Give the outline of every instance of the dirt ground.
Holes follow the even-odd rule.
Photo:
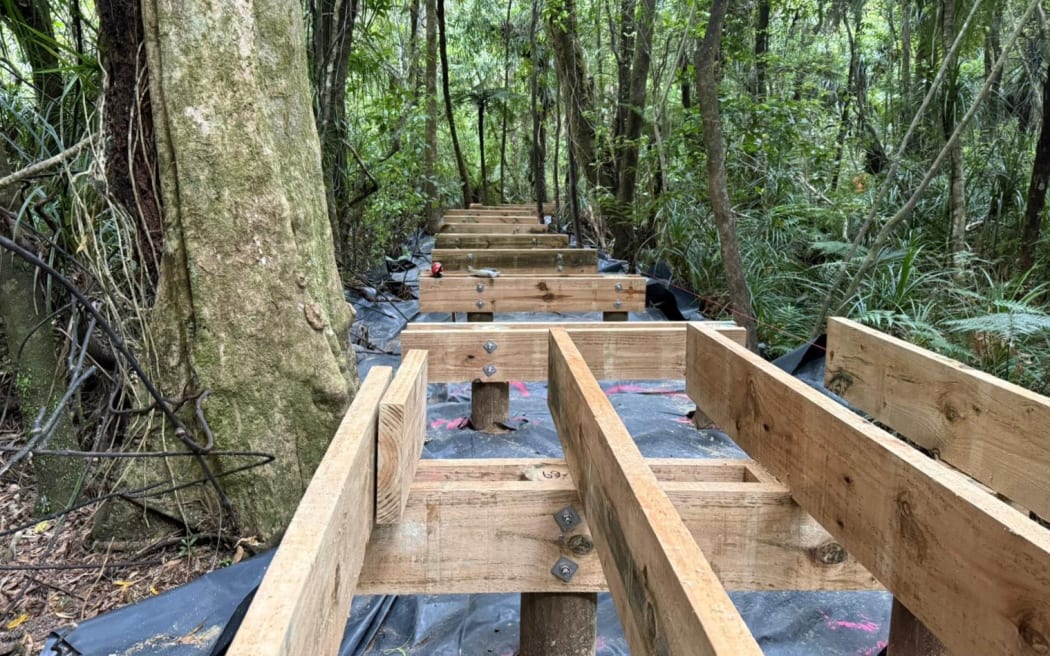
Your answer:
[[[87,619],[183,584],[207,572],[240,560],[244,550],[172,536],[150,544],[122,545],[93,545],[89,536],[92,519],[96,510],[93,506],[74,511],[62,518],[34,523],[33,509],[36,496],[30,467],[22,463],[5,474],[0,482],[0,656],[39,653],[48,634],[55,629],[74,626]],[[0,445],[12,445],[15,435],[0,431]],[[0,466],[7,454],[0,451]]]

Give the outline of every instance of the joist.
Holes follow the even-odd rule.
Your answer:
[[[442,223],[439,229],[440,234],[542,234],[549,233],[549,226],[537,223],[533,224],[481,223]]]
[[[538,220],[537,215],[513,215],[491,214],[445,214],[442,221],[447,224],[460,223],[488,224],[497,223],[516,225],[545,225]]]
[[[424,277],[420,279],[420,311],[425,312],[557,312],[644,311],[645,303],[646,279],[641,276],[613,275],[563,276],[517,275],[486,279],[460,276]]]
[[[407,500],[410,486],[421,455],[426,435],[427,378],[427,351],[409,350],[403,356],[401,365],[380,405],[379,427],[376,466],[375,516],[377,525],[399,521]]]
[[[535,207],[529,208],[511,208],[479,207],[481,208],[459,209],[449,209],[444,212],[444,216],[525,216],[536,219],[539,215]]]
[[[381,399],[391,378],[391,368],[378,366],[371,369],[335,434],[295,513],[237,634],[227,653],[231,656],[291,656],[338,653],[348,613],[373,527],[375,452]]]
[[[432,252],[432,260],[441,262],[446,274],[467,273],[469,267],[476,269],[488,268],[498,270],[501,275],[512,274],[597,274],[597,251],[592,249],[449,249],[435,248]]]
[[[537,205],[533,203],[504,204],[498,205],[485,205],[478,203],[472,203],[468,209],[475,210],[507,210],[512,211],[519,210],[535,211]],[[555,210],[556,204],[552,202],[542,203],[542,211],[546,214],[552,214]],[[455,211],[454,208],[447,211]]]
[[[542,324],[536,323],[515,323],[479,324],[412,324],[401,335],[402,350],[416,349],[429,351],[429,381],[450,383],[478,380],[488,382],[545,381],[548,373],[548,333],[551,328],[567,330],[595,376],[600,380],[640,380],[685,379],[686,324],[682,322],[628,322],[606,325],[591,323]],[[731,324],[713,322],[714,328],[741,344],[746,343],[746,330]]]
[[[710,565],[657,480],[566,331],[551,330],[549,350],[549,405],[570,470],[629,645],[633,654],[717,654],[725,656],[758,655],[762,653]]]
[[[1044,518],[1050,518],[1050,440],[1047,432],[1050,425],[1050,399],[916,346],[845,319],[832,318],[828,325],[827,386],[845,399],[946,462]]]
[[[788,486],[795,499],[955,654],[1045,654],[1050,647],[1050,532],[982,489],[963,474],[933,460],[738,345],[712,331],[692,324],[688,330],[688,394],[752,457]]]
[[[436,237],[435,248],[464,249],[478,249],[489,248],[504,249],[567,248],[569,243],[569,236],[565,234],[550,233],[544,234],[463,234],[441,233]]]
[[[608,585],[595,552],[585,548],[594,538],[564,460],[496,459],[422,460],[402,519],[398,524],[376,527],[369,546],[357,591],[361,594],[431,594],[607,591]],[[813,520],[798,507],[783,484],[753,481],[748,461],[689,459],[647,459],[663,490],[727,590],[874,590],[882,587]],[[570,504],[580,512],[585,522],[571,533],[588,539],[564,537],[552,516]],[[551,575],[551,567],[563,555],[581,566],[568,584]]]

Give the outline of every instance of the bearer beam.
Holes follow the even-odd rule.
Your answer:
[[[566,331],[551,330],[549,351],[550,365],[548,403],[602,563],[630,649],[637,654],[716,654],[724,656],[758,655],[762,653],[701,550],[641,456],[640,452]]]
[[[558,276],[519,275],[487,279],[461,276],[420,277],[420,311],[427,312],[554,312],[645,311],[646,278],[640,276],[614,275]]]
[[[555,522],[554,514],[570,505],[580,512],[584,522],[570,533],[590,537],[592,528],[563,460],[535,459],[421,460],[403,518],[398,524],[376,527],[358,588],[359,594],[432,594],[607,591],[608,587],[599,560],[583,538],[570,541]],[[784,485],[759,481],[767,476],[756,471],[750,460],[646,459],[678,514],[713,566],[725,587],[732,590],[870,590],[882,588],[817,523],[799,508]],[[561,555],[573,559],[580,568],[567,584],[549,572]]]
[[[481,269],[486,268],[498,270],[501,275],[514,274],[597,274],[597,251],[590,249],[443,249],[435,248],[432,252],[432,260],[441,262],[446,273],[468,273],[468,268]]]
[[[511,249],[566,248],[569,243],[569,235],[553,233],[541,234],[460,234],[442,233],[437,236],[435,243],[435,248],[454,249]]]
[[[549,232],[548,226],[543,224],[515,224],[493,223],[442,223],[439,229],[439,234],[514,234],[545,234]]]
[[[443,218],[444,223],[494,223],[530,225],[543,225],[535,214],[528,215],[518,214],[490,214],[474,213],[472,214],[445,214]]]
[[[691,396],[748,453],[789,486],[796,499],[955,654],[1046,654],[1050,646],[1050,532],[984,491],[964,475],[934,461],[752,353],[713,332],[691,324],[688,330],[688,389]]]
[[[402,348],[429,351],[429,378],[431,382],[461,382],[477,380],[492,382],[525,381],[543,381],[547,379],[548,333],[551,328],[567,330],[589,366],[599,380],[640,380],[685,379],[686,324],[680,322],[627,322],[604,326],[594,323],[508,323],[446,327],[440,324],[411,324],[401,335]],[[741,344],[746,343],[746,331],[732,324],[711,322],[712,328]]]
[[[427,369],[427,351],[410,350],[406,352],[400,367],[380,405],[380,420],[378,441],[376,499],[376,524],[397,523],[407,502],[408,490],[421,455],[426,435]]]
[[[948,463],[1044,518],[1050,518],[1050,440],[1047,433],[1050,422],[1050,399],[931,352],[847,320],[831,318],[828,325],[828,358],[825,383],[831,390]]]
[[[371,369],[334,436],[299,505],[228,652],[229,656],[304,656],[308,654],[337,654],[368,542],[373,529],[375,451],[381,398],[390,380],[391,368],[378,366]]]

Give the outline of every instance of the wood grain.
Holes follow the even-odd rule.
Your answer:
[[[675,508],[648,467],[623,424],[566,331],[551,330],[549,350],[549,406],[576,486],[629,644],[633,654],[716,654],[737,656],[762,653],[703,553],[694,541]]]
[[[597,251],[590,249],[449,249],[435,248],[432,252],[432,260],[441,262],[446,273],[468,273],[468,265],[474,269],[495,268],[502,274],[597,274]]]
[[[372,368],[343,419],[305,493],[228,652],[229,656],[292,656],[338,653],[347,617],[373,524],[375,450],[380,400],[391,378],[391,368],[378,366]]]
[[[1050,439],[1046,438],[1050,421],[1050,399],[921,348],[844,319],[829,319],[826,385],[848,401],[947,462],[1042,517],[1050,519]]]
[[[488,223],[521,224],[525,225],[532,224],[543,225],[535,214],[511,213],[486,213],[476,212],[464,213],[446,213],[443,217],[444,223]]]
[[[410,350],[405,353],[396,375],[380,405],[379,432],[376,465],[376,524],[387,524],[399,521],[408,497],[408,492],[421,455],[426,435],[427,375],[427,351]]]
[[[702,410],[718,422],[751,456],[788,485],[798,502],[830,531],[831,535],[864,565],[955,654],[1046,654],[1050,641],[1050,532],[984,491],[964,475],[934,461],[752,353],[712,332],[689,326],[687,388]]]
[[[439,229],[440,234],[528,234],[549,234],[549,226],[542,224],[515,224],[493,223],[442,223]]]
[[[610,310],[644,311],[646,280],[643,276],[613,275],[559,276],[517,275],[490,279],[459,276],[444,276],[440,278],[425,276],[420,278],[420,311],[425,312],[592,312]]]
[[[586,519],[572,534],[590,535],[587,519],[563,460],[510,459],[426,460],[420,462],[403,518],[398,524],[376,527],[358,588],[360,594],[431,594],[543,592],[588,592],[608,590],[597,556],[572,552],[553,519],[553,514],[571,503]],[[726,587],[733,590],[847,590],[880,589],[876,581],[793,501],[786,487],[779,483],[745,483],[739,478],[752,465],[747,461],[648,459],[655,473],[661,474],[661,486]],[[569,585],[550,575],[550,567],[563,554],[581,566]]]
[[[569,235],[554,233],[536,234],[457,234],[444,232],[438,235],[435,242],[435,247],[445,249],[509,249],[566,248],[569,244]]]
[[[401,334],[401,348],[426,350],[430,353],[429,374],[431,382],[463,382],[477,380],[494,382],[547,380],[548,330],[565,326],[597,378],[601,380],[639,380],[684,379],[686,324],[677,322],[619,322],[614,324],[531,324],[539,328],[527,328],[530,324],[492,324],[481,329],[459,325],[444,327],[438,324],[418,324],[426,327],[407,330]],[[741,343],[747,338],[744,329],[728,324],[717,324],[715,328]],[[484,346],[490,342],[497,347],[490,354]],[[496,368],[490,376],[483,369],[490,364]]]

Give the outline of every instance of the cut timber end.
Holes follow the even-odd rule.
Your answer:
[[[594,656],[596,647],[597,613],[597,593],[523,593],[521,597],[520,630],[520,656]]]
[[[426,435],[427,369],[427,355],[426,351],[410,350],[404,356],[400,367],[380,405],[380,416],[377,457],[376,502],[376,524],[394,523],[399,520],[407,502],[409,488],[421,455]]]
[[[372,368],[353,400],[308,487],[227,653],[231,656],[297,656],[338,653],[348,613],[373,527],[375,449],[380,401],[391,378],[391,368],[378,366]]]
[[[1043,518],[1050,518],[1050,441],[1046,436],[1050,420],[1050,399],[921,348],[842,318],[831,318],[828,324],[828,354],[825,380],[829,389],[948,463]]]
[[[787,485],[801,506],[810,513],[955,654],[1045,654],[1050,647],[1050,532],[977,487],[969,478],[934,461],[756,355],[710,331],[690,326],[688,334],[687,390],[690,396],[750,455]]]
[[[760,650],[712,569],[649,467],[566,331],[551,330],[549,350],[549,405],[577,489],[631,650],[638,654],[693,654],[730,656],[761,655]]]

